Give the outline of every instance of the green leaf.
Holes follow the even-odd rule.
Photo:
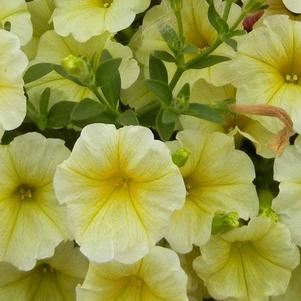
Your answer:
[[[138,125],[139,123],[139,122],[136,115],[134,111],[130,110],[128,110],[124,112],[117,118],[117,122],[122,125]]]
[[[167,44],[171,51],[172,50],[176,55],[181,48],[181,42],[179,37],[175,30],[170,26],[166,24],[164,24],[164,27],[160,28],[160,31],[161,35]]]
[[[190,103],[187,110],[183,111],[182,114],[192,116],[209,121],[217,123],[222,123],[225,121],[224,120],[223,116],[220,115],[218,111],[214,109],[207,105],[196,103]]]
[[[168,75],[167,70],[163,62],[159,59],[152,55],[150,55],[149,60],[149,67],[150,79],[159,80],[168,83]]]
[[[48,112],[49,101],[50,97],[50,88],[46,88],[42,93],[40,98],[39,105],[39,110],[41,115],[43,115],[47,116]]]
[[[208,17],[209,21],[211,24],[219,34],[224,34],[228,32],[229,30],[229,26],[225,20],[220,16],[216,10],[214,5],[214,1],[210,0],[207,0],[207,1],[209,5],[208,13]]]
[[[55,71],[64,77],[68,77],[68,75],[60,65],[53,64],[49,63],[38,63],[28,68],[24,75],[24,80],[25,84],[26,84],[39,79],[51,72],[54,71]]]
[[[102,105],[94,100],[90,99],[87,98],[82,100],[78,103],[75,106],[71,114],[71,120],[74,121],[78,121],[89,120],[94,118],[103,113],[103,109]]]
[[[70,123],[71,119],[71,115],[74,108],[77,104],[76,102],[64,101],[56,103],[54,106],[53,105],[49,111],[48,116],[48,120],[47,127],[52,128],[62,128],[66,126]]]
[[[147,127],[155,127],[156,123],[156,118],[161,107],[161,105],[159,101],[155,100],[147,104],[141,108],[136,111],[137,116],[140,124]]]
[[[210,55],[206,57],[201,59],[192,66],[190,67],[193,69],[201,69],[209,67],[217,64],[223,62],[230,60],[232,60],[228,57],[215,55]]]
[[[167,62],[171,62],[175,63],[176,61],[174,57],[169,53],[165,51],[154,51],[153,53],[153,57],[154,56],[157,58]]]
[[[96,83],[101,89],[105,97],[110,104],[115,108],[118,102],[119,97],[121,88],[121,79],[120,74],[118,69],[121,63],[122,59],[120,58],[116,58],[114,59],[110,59],[100,64],[96,72]]]
[[[165,104],[169,105],[172,101],[173,98],[172,91],[168,85],[167,83],[157,80],[146,80],[145,83],[148,89],[158,96]]]
[[[179,114],[170,108],[166,108],[168,109],[163,110],[162,118],[162,122],[166,124],[171,123],[173,123],[177,121],[178,120]]]
[[[161,139],[161,140],[166,141],[168,141],[171,137],[174,131],[175,126],[175,122],[168,123],[164,123],[163,120],[163,112],[162,110],[158,113],[156,121],[156,128],[158,132]]]
[[[226,37],[225,40],[224,40],[226,44],[230,46],[233,50],[237,51],[237,41],[233,39]]]
[[[109,51],[106,49],[105,48],[102,52],[100,59],[100,64],[104,62],[113,58]]]

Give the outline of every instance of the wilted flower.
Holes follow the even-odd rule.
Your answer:
[[[143,258],[139,261],[130,265],[125,265],[114,261],[109,263],[101,264],[90,263],[87,277],[83,285],[77,291],[78,301],[96,301],[100,300],[105,301],[117,300],[128,301],[135,301],[133,300],[146,301],[162,300],[169,301],[188,301],[186,294],[187,277],[180,266],[179,258],[172,250],[156,246]]]
[[[146,255],[151,247],[164,236],[172,212],[182,207],[185,199],[185,189],[182,177],[178,169],[172,162],[170,153],[163,142],[155,140],[150,130],[139,126],[129,126],[117,130],[114,125],[98,124],[93,124],[85,127],[75,145],[70,158],[60,165],[55,176],[55,190],[60,202],[67,204],[70,227],[83,253],[91,260],[95,262],[103,262],[114,260],[126,263],[133,263]]]
[[[59,205],[54,194],[52,183],[52,179],[57,165],[69,156],[69,151],[64,145],[63,140],[53,139],[46,139],[41,134],[35,133],[29,133],[15,138],[8,146],[0,145],[0,171],[1,175],[0,184],[1,189],[0,216],[1,221],[0,228],[0,259],[11,263],[22,270],[31,270],[35,264],[37,259],[42,259],[53,255],[55,247],[63,240],[69,237],[66,225],[66,218],[64,206]]]

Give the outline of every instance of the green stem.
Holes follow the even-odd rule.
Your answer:
[[[179,11],[175,13],[176,17],[177,23],[179,34],[179,36],[182,43],[184,40],[184,31],[183,27],[182,16],[180,11]]]
[[[188,68],[192,68],[193,66],[194,65],[202,59],[206,57],[212,53],[223,41],[218,37],[217,37],[215,41],[201,53],[186,63],[186,67]]]
[[[236,29],[237,27],[246,16],[248,13],[248,11],[243,11],[242,13],[233,25],[231,26],[230,31],[232,31]]]
[[[185,69],[178,67],[177,68],[177,69],[169,85],[172,90],[174,89],[179,80],[183,73],[184,73]]]
[[[223,14],[223,18],[226,22],[228,19],[230,11],[233,1],[234,0],[226,0],[226,3],[225,8]]]

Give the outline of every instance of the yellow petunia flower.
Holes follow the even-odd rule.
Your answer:
[[[36,266],[30,271],[20,271],[8,263],[0,262],[0,300],[11,301],[75,301],[76,295],[76,286],[82,283],[86,274],[88,267],[88,261],[80,252],[78,248],[74,246],[73,242],[67,242],[59,245],[56,249],[54,256],[38,262]]]
[[[106,31],[113,33],[129,27],[134,20],[136,15],[146,10],[150,4],[150,0],[81,0],[77,1],[71,0],[57,0],[56,3],[57,7],[54,12],[53,19],[55,31],[59,34],[65,37],[71,34],[80,42],[84,42],[92,37],[103,33]]]
[[[276,296],[282,294],[286,291],[291,275],[292,270],[298,265],[300,258],[298,248],[291,241],[290,233],[286,226],[280,223],[274,223],[269,218],[263,217],[257,217],[250,221],[249,225],[240,227],[222,235],[218,235],[212,236],[209,242],[205,246],[201,247],[201,256],[194,261],[193,265],[197,273],[204,281],[210,293],[215,299],[222,300],[256,301],[267,300],[268,296]]]
[[[18,38],[13,34],[5,30],[0,30],[0,133],[4,130],[10,130],[14,129],[20,125],[25,117],[26,113],[26,100],[23,89],[23,83],[22,74],[26,67],[28,62],[26,57],[22,51],[20,51],[20,46]]]
[[[152,133],[149,129],[138,126],[128,126],[117,130],[114,125],[102,124],[92,124],[84,128],[78,141],[77,141],[70,157],[59,166],[54,179],[56,193],[60,202],[67,204],[70,227],[83,253],[91,260],[95,262],[103,262],[114,260],[125,263],[132,263],[146,255],[151,247],[164,236],[170,216],[173,211],[182,207],[185,199],[185,189],[182,177],[178,169],[172,162],[169,151],[163,142],[155,140]]]
[[[20,40],[21,45],[27,44],[30,40],[32,36],[32,24],[30,18],[30,14],[27,9],[26,2],[23,0],[9,0],[11,1],[4,0],[0,0],[0,27],[10,29],[8,30],[17,35]]]
[[[1,222],[0,227],[0,260],[9,262],[22,270],[31,270],[35,264],[37,259],[42,259],[53,255],[55,247],[63,240],[69,238],[66,222],[65,207],[58,204],[52,186],[52,179],[57,165],[69,156],[69,151],[64,145],[63,141],[55,139],[47,139],[37,133],[29,133],[16,138],[8,145],[0,146],[0,172],[1,176],[0,183],[0,218]]]
[[[42,36],[40,40],[36,58],[31,62],[31,66],[38,63],[48,63],[61,64],[63,60],[67,58],[71,55],[75,57],[82,57],[88,60],[92,67],[93,71],[97,69],[101,55],[105,49],[109,51],[114,58],[120,57],[122,60],[119,70],[121,78],[121,85],[123,89],[127,88],[133,84],[139,75],[139,66],[134,58],[130,48],[110,40],[111,35],[107,33],[90,39],[85,43],[79,43],[71,37],[64,38],[58,35],[53,31],[48,31]],[[79,101],[85,98],[90,98],[95,99],[95,96],[91,90],[63,77],[59,74],[53,71],[40,79],[27,85],[28,93],[31,99],[39,99],[40,95],[45,88],[50,87],[52,93],[50,103],[57,102],[61,100]]]
[[[251,216],[255,216],[258,211],[258,201],[254,185],[252,183],[255,176],[254,168],[251,161],[246,154],[234,148],[234,142],[233,138],[221,133],[215,133],[206,135],[197,130],[185,130],[177,134],[177,141],[167,142],[172,152],[182,148],[186,149],[190,154],[188,160],[184,166],[180,168],[186,187],[187,192],[185,204],[183,208],[174,212],[169,223],[169,229],[166,237],[174,250],[181,253],[186,253],[192,250],[192,244],[203,245],[209,240],[211,233],[211,226],[213,218],[216,212],[238,212],[241,218],[247,219]]]
[[[293,241],[301,247],[301,235],[300,231],[301,223],[301,199],[300,195],[301,191],[301,139],[299,136],[295,141],[295,145],[288,146],[283,155],[275,160],[274,167],[274,179],[280,183],[280,191],[277,197],[273,200],[272,207],[279,216],[280,217],[280,221],[287,225],[291,232]]]
[[[279,296],[270,298],[270,301],[296,301],[301,300],[301,291],[300,287],[301,279],[301,264],[299,264],[299,266],[293,271],[291,279],[288,287],[284,295]]]
[[[172,301],[188,301],[186,294],[187,277],[180,266],[179,258],[172,250],[156,246],[142,260],[130,265],[126,265],[112,261],[108,263],[100,264],[90,263],[88,273],[84,283],[77,291],[77,301],[109,301],[113,300],[120,301],[153,301],[157,300]]]
[[[301,22],[291,20],[286,16],[271,16],[265,18],[263,26],[258,27],[248,34],[244,36],[239,40],[237,57],[236,55],[232,63],[229,63],[229,72],[227,77],[237,89],[237,104],[268,104],[280,107],[287,111],[294,123],[294,130],[299,133],[301,132],[301,113],[299,101],[301,96],[301,47]],[[258,120],[262,125],[272,132],[276,132],[280,130],[282,125],[279,121],[273,118],[265,117],[258,117],[253,115],[251,118]]]

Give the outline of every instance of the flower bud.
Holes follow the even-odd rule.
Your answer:
[[[179,167],[183,167],[187,161],[189,157],[190,154],[189,151],[184,148],[180,148],[182,149],[178,149],[175,153],[172,154],[172,159],[174,163],[175,164]]]
[[[212,224],[212,234],[224,233],[238,227],[239,225],[239,216],[237,212],[232,212],[228,213],[217,213],[214,218]]]
[[[86,61],[81,57],[71,54],[61,60],[61,65],[67,73],[73,76],[78,79],[82,82],[84,83],[88,81],[90,79],[90,75],[89,68]]]

